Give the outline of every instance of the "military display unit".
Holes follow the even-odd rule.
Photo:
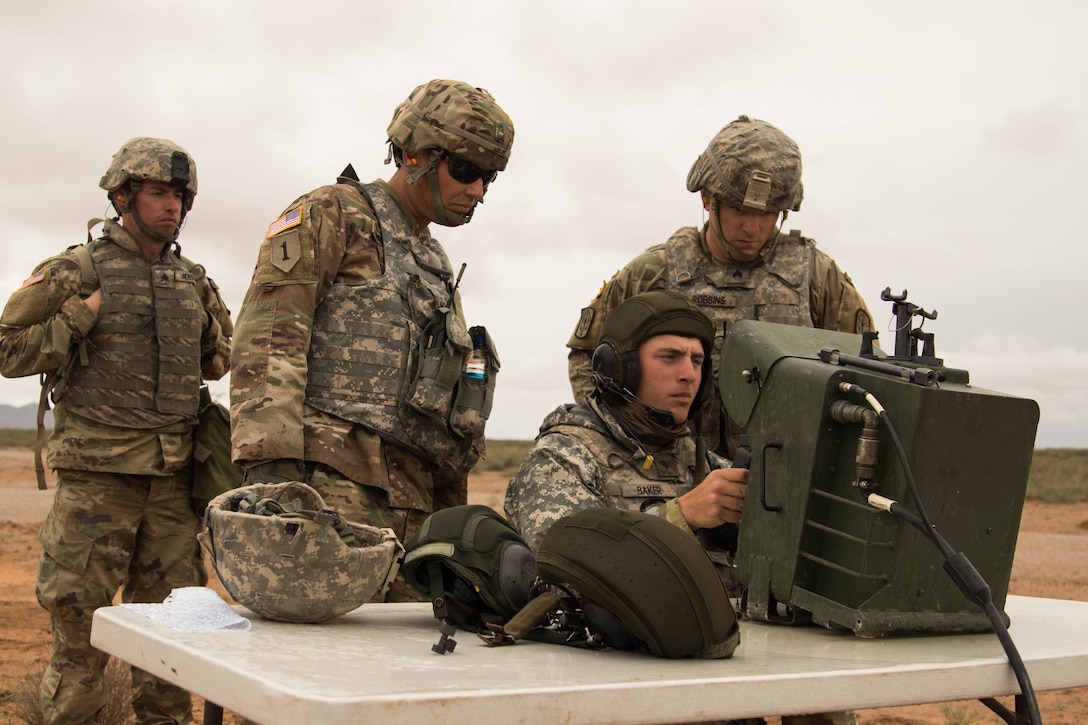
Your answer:
[[[817,624],[869,636],[911,632],[983,631],[991,628],[986,616],[947,573],[941,552],[919,531],[867,501],[872,493],[896,501],[938,529],[948,531],[959,554],[972,562],[989,587],[994,604],[1001,609],[1006,597],[1039,416],[1036,402],[971,386],[968,371],[946,367],[935,354],[932,336],[910,326],[914,317],[936,317],[885,289],[883,299],[892,302],[897,321],[895,354],[889,355],[874,344],[875,333],[861,335],[742,320],[728,330],[722,352],[719,388],[726,408],[747,431],[753,454],[748,494],[736,557],[739,578],[748,587],[743,614],[764,621]]]

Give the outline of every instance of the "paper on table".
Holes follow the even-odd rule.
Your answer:
[[[245,631],[251,629],[251,621],[240,616],[214,591],[205,587],[193,586],[173,589],[161,604],[139,603],[127,603],[120,605],[174,629],[187,632],[236,631]]]

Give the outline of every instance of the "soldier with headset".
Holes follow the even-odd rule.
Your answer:
[[[505,513],[534,551],[549,528],[560,519],[583,509],[608,507],[654,514],[693,534],[739,523],[743,507],[748,470],[728,467],[730,462],[711,452],[704,461],[697,460],[695,442],[690,425],[691,416],[706,402],[711,381],[710,351],[714,333],[711,322],[694,304],[676,292],[657,290],[629,298],[615,308],[601,330],[601,340],[593,355],[594,390],[577,404],[563,404],[544,419],[538,437],[506,489]],[[729,568],[724,556],[717,561]]]
[[[671,290],[654,290],[629,297],[614,307],[600,329],[600,340],[592,355],[593,389],[576,404],[563,404],[544,419],[537,439],[507,487],[504,513],[534,552],[554,523],[581,510],[605,507],[657,515],[698,539],[715,565],[731,597],[740,597],[743,591],[731,561],[743,512],[749,471],[697,444],[693,424],[702,407],[710,403],[713,384],[711,356],[716,330],[708,317],[683,294]],[[782,717],[785,725],[844,725],[855,721],[852,713],[844,712]],[[758,718],[737,722],[746,725],[764,722]]]

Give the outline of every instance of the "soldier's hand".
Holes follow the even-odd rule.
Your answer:
[[[84,299],[85,304],[89,307],[97,319],[101,305],[102,299],[102,289],[98,288],[90,295]]]
[[[279,483],[295,481],[305,482],[305,468],[302,462],[296,459],[277,459],[250,465],[246,468],[245,484],[264,483]]]
[[[715,469],[699,484],[689,492],[677,498],[681,513],[692,530],[716,527],[726,523],[739,524],[742,515],[749,470],[740,468]]]

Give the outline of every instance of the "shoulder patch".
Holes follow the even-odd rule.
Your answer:
[[[273,238],[269,237],[265,239],[270,244],[269,255],[269,260],[271,264],[285,273],[289,272],[301,259],[301,245],[299,235],[297,231]]]
[[[591,307],[587,307],[582,310],[578,324],[575,331],[575,337],[579,339],[584,339],[588,334],[593,320],[595,316],[595,310]]]
[[[302,220],[302,212],[300,206],[290,210],[269,225],[266,238],[271,237],[285,230],[299,225]]]
[[[44,267],[35,271],[31,276],[24,280],[19,289],[23,289],[46,279],[47,275],[47,269]]]

